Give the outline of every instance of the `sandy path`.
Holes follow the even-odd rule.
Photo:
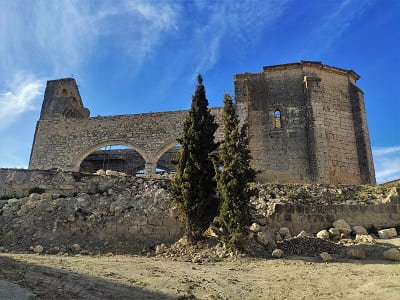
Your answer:
[[[187,262],[172,261],[168,259],[154,257],[150,258],[139,256],[65,257],[24,254],[0,254],[0,279],[9,279],[31,289],[41,299],[212,299],[333,299],[337,298],[352,299],[399,299],[400,291],[400,263],[380,260],[349,260],[345,259],[327,264],[315,259],[296,258],[273,260],[243,258],[236,261],[227,261],[216,263],[198,264]]]

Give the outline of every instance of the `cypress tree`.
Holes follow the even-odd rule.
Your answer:
[[[221,205],[219,214],[220,224],[223,229],[224,234],[223,239],[228,246],[239,249],[245,235],[245,228],[250,222],[250,211],[249,204],[250,198],[253,194],[253,190],[249,187],[249,183],[254,181],[256,173],[250,166],[250,152],[248,145],[247,124],[244,124],[241,128],[233,106],[232,99],[227,93],[224,97],[223,119],[224,125],[224,139],[219,153],[214,158],[214,164]]]
[[[209,157],[210,153],[216,150],[218,145],[214,142],[214,134],[218,126],[214,120],[214,116],[210,112],[201,75],[198,75],[198,83],[195,93],[192,98],[191,108],[184,123],[183,132],[178,141],[182,145],[176,157],[177,171],[170,188],[172,202],[177,206],[180,222],[184,229],[186,236],[190,242],[200,239],[202,235],[218,212],[218,204],[216,196],[216,183],[214,179],[215,173],[212,161]]]

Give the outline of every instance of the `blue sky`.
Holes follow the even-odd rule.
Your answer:
[[[400,1],[396,0],[303,0],[250,0],[232,1],[184,0],[180,1],[110,0],[77,1],[69,0],[1,0],[0,5],[0,167],[27,167],[36,123],[39,116],[46,80],[73,76],[77,80],[84,103],[93,116],[185,109],[189,108],[196,81],[197,71],[202,73],[209,101],[212,106],[221,106],[224,90],[233,91],[233,74],[248,72],[261,72],[262,66],[308,60],[321,61],[325,64],[355,70],[361,77],[357,84],[364,92],[376,173],[379,182],[400,178],[400,70]]]

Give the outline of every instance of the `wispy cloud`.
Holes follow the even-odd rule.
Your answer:
[[[114,46],[120,46],[138,63],[154,50],[166,32],[176,30],[180,7],[172,2],[150,2],[143,0],[129,0],[113,2],[107,1],[88,1],[66,0],[49,1],[39,0],[32,3],[28,3],[16,1],[0,1],[0,39],[1,49],[0,68],[8,69],[17,67],[19,69],[40,69],[43,73],[43,67],[55,74],[63,73],[69,76],[71,71],[84,67],[90,60],[92,56],[105,51],[101,46],[107,44],[108,38],[117,39]],[[35,60],[39,60],[41,65],[35,65]]]
[[[195,32],[195,38],[199,43],[196,48],[197,53],[202,53],[196,67],[196,71],[205,72],[213,67],[217,62],[221,54],[221,47],[225,39],[236,39],[238,45],[242,43],[253,44],[259,40],[261,30],[265,30],[267,26],[277,21],[287,6],[290,0],[271,0],[267,1],[249,0],[236,1],[224,0],[206,4],[204,1],[196,1],[198,9],[203,11],[202,14],[206,19],[201,21],[206,24],[198,24],[200,29]]]
[[[382,147],[376,147],[372,149],[375,167],[377,182],[381,183],[393,180],[400,178],[400,145],[394,145],[396,146]]]
[[[0,92],[0,131],[4,130],[14,122],[25,112],[35,110],[39,108],[39,101],[37,101],[43,94],[44,86],[43,81],[35,78],[31,75],[17,72],[9,86],[9,90]]]
[[[315,29],[311,31],[307,39],[309,46],[307,51],[312,53],[313,57],[317,56],[324,52],[328,49],[349,29],[353,22],[363,15],[365,11],[371,4],[372,0],[359,1],[349,0],[332,2],[333,8],[327,9],[325,14],[321,13],[321,17],[319,20],[315,20]],[[303,52],[302,56],[306,55],[306,51]]]
[[[137,0],[127,0],[116,2],[105,2],[96,12],[93,16],[94,23],[95,23],[100,37],[105,38],[109,36],[118,37],[119,45],[117,46],[139,65],[143,63],[145,58],[152,54],[168,32],[174,32],[178,30],[178,24],[180,16],[181,7],[178,2],[166,1],[165,2]]]
[[[145,0],[128,0],[113,2],[100,0],[95,2],[89,1],[67,0],[48,1],[39,0],[34,2],[16,1],[0,1],[0,130],[5,129],[11,120],[16,121],[24,112],[31,111],[39,105],[34,106],[35,98],[42,93],[43,85],[36,77],[47,78],[58,78],[78,74],[78,78],[94,57],[102,56],[111,58],[117,53],[133,64],[138,70],[159,44],[166,32],[176,31],[178,27],[177,23],[180,7],[172,2],[149,2]],[[10,78],[14,78],[13,82],[5,87],[4,83]]]

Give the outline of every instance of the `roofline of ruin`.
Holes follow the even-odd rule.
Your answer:
[[[347,75],[352,76],[356,81],[361,77],[356,72],[352,70],[348,70],[340,68],[322,64],[321,62],[317,61],[308,61],[302,60],[300,61],[295,63],[281,64],[268,66],[264,66],[263,68],[263,72],[257,73],[250,73],[248,72],[235,75],[234,74],[235,79],[237,75],[262,74],[260,73],[271,71],[287,70],[292,69],[296,69],[305,65],[311,66],[315,66],[319,67],[320,70],[324,70],[330,72],[343,75]]]

